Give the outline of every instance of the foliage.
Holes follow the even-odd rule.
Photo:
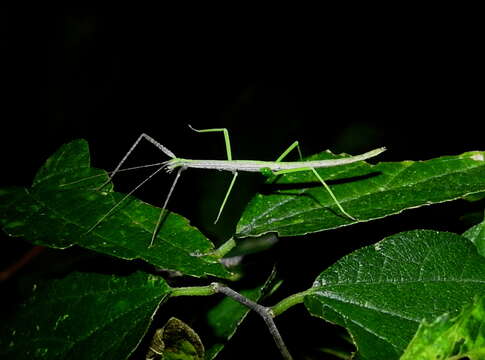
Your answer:
[[[420,325],[417,332],[407,348],[401,360],[415,360],[436,358],[437,359],[460,359],[466,357],[472,360],[479,360],[485,358],[485,297],[474,299],[473,303],[469,304],[463,308],[459,315],[453,317],[448,313],[441,315],[430,323],[423,321]]]
[[[157,332],[149,330],[153,322],[164,310],[167,299],[183,295],[198,296],[215,294],[206,287],[177,287],[172,274],[183,275],[182,279],[215,277],[225,282],[237,279],[247,290],[241,292],[256,302],[276,289],[270,279],[260,286],[244,286],[245,272],[224,267],[226,250],[217,250],[210,240],[180,215],[167,211],[152,248],[148,246],[160,213],[159,209],[136,198],[115,192],[106,172],[91,167],[87,142],[78,140],[65,145],[49,158],[37,174],[31,188],[12,187],[0,189],[0,221],[4,231],[12,237],[20,237],[34,244],[59,249],[66,249],[74,246],[122,260],[122,265],[142,259],[135,272],[120,271],[109,273],[73,270],[31,281],[27,298],[3,327],[0,339],[0,355],[4,358],[128,358],[136,351],[143,355],[148,353],[150,339],[159,334],[165,358],[200,359],[205,346],[205,359],[220,358],[219,353],[239,328],[249,310],[227,298],[211,309],[200,307],[200,318],[205,320],[206,332],[198,334],[180,320],[169,321]],[[420,229],[398,233],[382,239],[372,239],[372,245],[355,250],[322,271],[311,286],[271,307],[277,317],[289,307],[303,302],[309,314],[345,328],[350,334],[357,350],[353,356],[359,359],[378,359],[418,358],[416,354],[440,354],[442,359],[461,354],[473,354],[477,360],[483,355],[483,300],[476,297],[485,293],[485,220],[462,234]],[[474,151],[420,162],[380,163],[373,166],[364,162],[319,170],[345,209],[362,223],[400,213],[405,210],[485,193],[485,152]],[[238,239],[270,233],[294,237],[355,224],[341,214],[327,193],[309,173],[299,172],[268,179],[272,191],[255,195],[240,218],[235,235]],[[458,334],[460,338],[460,352],[446,348],[447,339]],[[314,159],[329,159],[337,156],[327,152],[310,157]],[[160,268],[167,272],[165,279],[160,274]]]

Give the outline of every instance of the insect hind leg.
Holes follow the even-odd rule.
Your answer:
[[[310,171],[312,171],[315,176],[323,186],[329,194],[332,199],[338,208],[341,212],[343,214],[347,217],[353,221],[358,221],[358,219],[349,214],[342,206],[330,188],[318,173],[313,167],[303,167],[305,168],[301,168],[286,170],[284,170],[273,172],[273,175],[281,175],[293,172]]]

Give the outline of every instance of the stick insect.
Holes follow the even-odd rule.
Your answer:
[[[281,161],[296,147],[302,159],[298,141],[293,142],[275,161],[233,160],[228,130],[224,128],[196,129],[188,125],[191,130],[200,133],[219,132],[223,133],[226,148],[227,160],[200,160],[179,158],[170,150],[145,133],[141,134],[111,173],[107,183],[111,181],[118,172],[123,171],[122,166],[133,151],[143,139],[155,146],[171,159],[161,163],[159,168],[131,191],[120,201],[116,204],[87,231],[92,230],[108,216],[131,194],[164,168],[168,173],[178,169],[162,208],[157,222],[153,231],[149,247],[153,246],[154,241],[158,232],[165,210],[182,171],[188,168],[213,169],[231,172],[233,176],[220,207],[214,223],[218,221],[225,206],[239,172],[260,172],[266,175],[279,175],[294,172],[311,171],[327,191],[342,214],[352,220],[358,220],[346,212],[329,187],[315,169],[339,166],[365,160],[376,156],[385,151],[384,146],[359,155],[339,159],[306,161],[286,162]]]

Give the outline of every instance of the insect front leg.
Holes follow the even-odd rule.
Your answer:
[[[223,132],[226,149],[226,152],[228,161],[232,161],[232,154],[229,135],[228,130],[225,128],[199,129],[196,129],[189,125],[190,129],[197,132],[201,133],[212,132]],[[236,179],[238,173],[233,171],[233,177],[230,184],[223,201],[219,209],[218,214],[214,222],[217,223],[223,210]]]

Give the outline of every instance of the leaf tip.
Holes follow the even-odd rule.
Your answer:
[[[483,153],[477,153],[472,155],[469,157],[473,160],[478,161],[484,161],[485,159]]]

